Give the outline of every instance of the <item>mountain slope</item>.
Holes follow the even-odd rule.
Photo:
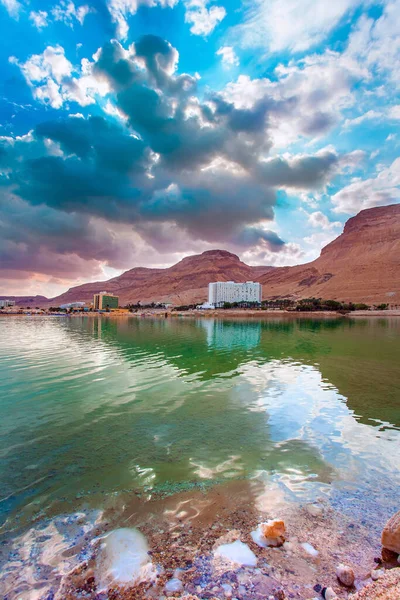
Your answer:
[[[276,268],[265,266],[251,267],[242,262],[235,254],[222,250],[214,250],[185,258],[175,265],[167,269],[134,268],[108,281],[90,283],[71,288],[65,293],[50,300],[36,301],[31,298],[31,305],[54,306],[73,301],[92,301],[94,293],[104,290],[119,295],[121,305],[138,302],[171,302],[175,304],[197,303],[206,300],[208,283],[214,281],[260,281],[263,286],[263,299],[286,297],[297,299],[308,297],[317,297],[372,304],[386,302],[400,305],[400,205],[389,206],[369,209],[348,220],[342,234],[323,249],[319,258],[305,265]],[[26,301],[19,300],[19,304],[26,305]]]
[[[294,298],[317,297],[357,302],[365,302],[369,304],[384,302],[400,304],[400,204],[362,210],[358,215],[348,220],[341,235],[322,250],[319,259],[301,266],[277,268],[258,279],[263,285],[263,298],[271,298],[285,296]]]
[[[260,274],[267,273],[273,267],[251,267],[242,262],[235,254],[222,250],[211,250],[198,255],[186,257],[178,263],[169,268],[161,269],[134,268],[106,282],[99,282],[86,284],[72,288],[60,296],[51,300],[52,306],[74,301],[91,301],[94,293],[104,290],[119,295],[121,305],[138,302],[171,302],[175,304],[183,304],[204,301],[207,297],[207,288],[209,282],[218,280],[223,281],[233,280],[239,282],[258,279]]]

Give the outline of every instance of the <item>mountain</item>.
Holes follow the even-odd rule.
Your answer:
[[[207,298],[209,282],[217,280],[243,282],[251,280],[258,280],[260,276],[271,271],[274,267],[262,266],[251,267],[245,264],[236,255],[224,250],[210,250],[201,254],[187,257],[171,267],[163,269],[154,269],[139,267],[134,268],[108,281],[85,284],[71,288],[65,293],[49,301],[54,306],[75,301],[92,301],[94,293],[105,290],[119,296],[121,305],[139,302],[171,302],[175,304],[182,304],[202,302]]]
[[[298,298],[313,297],[358,302],[370,304],[386,302],[400,305],[400,204],[363,210],[354,217],[348,220],[341,235],[322,249],[320,257],[308,264],[291,267],[277,268],[259,278],[263,286],[263,298],[286,297]]]
[[[280,297],[298,298],[315,297],[372,304],[387,302],[400,305],[400,204],[362,210],[358,215],[348,220],[341,235],[322,250],[319,258],[307,264],[290,267],[247,266],[235,254],[222,250],[213,250],[185,258],[175,265],[165,269],[155,269],[136,267],[108,281],[90,283],[71,288],[65,293],[50,300],[39,297],[27,297],[17,302],[22,305],[57,306],[61,304],[76,301],[92,301],[94,293],[104,290],[119,295],[121,305],[138,302],[171,302],[175,304],[197,303],[206,300],[208,283],[214,281],[260,281],[263,286],[263,298],[268,299]]]
[[[31,296],[18,296],[0,295],[0,300],[12,300],[16,302],[16,305],[20,306],[25,307],[29,306],[33,308],[37,306],[41,306],[49,301],[46,297],[41,295]]]

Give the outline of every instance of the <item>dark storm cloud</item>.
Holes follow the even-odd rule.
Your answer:
[[[155,236],[164,222],[170,224],[164,234],[166,241],[171,231],[181,232],[192,239],[210,243],[232,243],[244,248],[263,244],[275,251],[283,249],[284,243],[276,234],[254,224],[274,219],[275,189],[281,187],[315,188],[325,183],[337,167],[339,159],[334,152],[326,151],[310,157],[266,159],[271,147],[268,132],[269,114],[282,114],[295,102],[292,98],[281,104],[264,97],[250,108],[240,109],[214,94],[202,102],[195,96],[197,81],[192,76],[175,74],[178,53],[169,43],[155,36],[144,36],[127,52],[118,42],[109,42],[97,54],[91,69],[92,76],[106,81],[111,88],[112,102],[126,117],[126,122],[119,124],[110,117],[64,118],[40,123],[34,131],[23,139],[5,139],[0,144],[0,164],[4,194],[12,193],[24,200],[26,215],[17,216],[15,210],[3,205],[3,236],[2,257],[10,269],[13,262],[19,268],[29,255],[35,257],[35,247],[64,256],[74,253],[83,260],[105,261],[114,266],[123,264],[122,249],[111,229],[128,223],[156,246]],[[98,219],[106,219],[112,226],[110,230],[98,224]],[[323,115],[316,115],[315,127],[323,127]]]

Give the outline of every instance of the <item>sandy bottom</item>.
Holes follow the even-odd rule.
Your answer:
[[[91,600],[129,600],[151,598],[156,599],[165,598],[165,583],[175,576],[182,580],[182,594],[191,594],[200,598],[235,598],[239,600],[264,600],[272,596],[306,600],[321,597],[322,588],[331,586],[341,599],[371,583],[370,570],[382,566],[379,530],[362,524],[362,519],[352,519],[336,511],[322,498],[311,505],[301,505],[288,502],[279,488],[267,488],[257,481],[239,481],[213,487],[204,492],[197,490],[166,497],[116,497],[109,500],[102,513],[92,515],[92,526],[86,525],[84,513],[73,524],[76,529],[66,545],[60,538],[61,525],[46,541],[44,535],[54,524],[34,535],[28,531],[17,540],[2,542],[2,573],[0,587],[6,600],[75,600],[83,598]],[[95,564],[98,547],[97,536],[120,527],[137,527],[147,538],[150,548],[150,556],[159,573],[156,583],[140,585],[133,589],[111,589],[106,593],[98,591],[95,575]],[[270,518],[280,518],[285,521],[287,533],[285,546],[278,548],[261,548],[252,540],[251,533],[259,523]],[[257,567],[243,567],[217,560],[212,551],[220,544],[236,540],[246,543],[257,557]],[[334,570],[341,562],[353,567],[356,577],[355,587],[349,590],[338,583]],[[383,563],[385,567],[398,566],[397,562]]]

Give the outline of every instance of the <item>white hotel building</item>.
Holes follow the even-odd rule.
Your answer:
[[[227,282],[214,282],[209,284],[208,293],[208,304],[214,307],[221,307],[226,302],[232,303],[239,302],[254,302],[261,303],[262,295],[262,284],[249,281],[244,283],[236,283],[232,281]]]

